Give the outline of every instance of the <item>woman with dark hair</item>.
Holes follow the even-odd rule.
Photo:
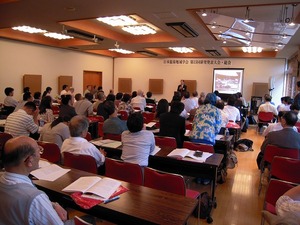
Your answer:
[[[121,159],[127,162],[138,164],[141,166],[148,166],[148,160],[150,153],[154,151],[155,147],[155,141],[153,133],[144,129],[144,121],[143,116],[140,112],[131,114],[128,118],[127,123],[128,130],[123,132],[121,138],[122,136],[122,145],[123,143]]]
[[[41,101],[39,108],[40,119],[38,120],[43,121],[46,123],[51,122],[55,119],[54,118],[53,112],[51,108],[52,108],[52,100],[51,96],[45,96]]]
[[[120,104],[119,102],[118,111],[123,111],[121,110],[127,111],[128,114],[130,114],[134,112],[134,110],[131,105],[130,102],[131,98],[130,94],[126,93],[125,93],[122,98]]]
[[[155,119],[159,120],[161,114],[166,113],[169,111],[169,104],[167,100],[165,99],[160,99],[157,105],[155,115]]]
[[[45,91],[43,92],[42,97],[43,98],[46,96],[50,96],[50,94],[52,90],[52,88],[51,87],[47,87]]]
[[[40,132],[40,133],[39,141],[44,141],[53,143],[57,144],[60,149],[64,140],[70,137],[70,133],[69,129],[68,124],[71,118],[72,117],[66,116],[64,117],[59,117],[51,123],[48,123],[44,125]]]

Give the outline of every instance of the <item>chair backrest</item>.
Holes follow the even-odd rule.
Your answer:
[[[280,196],[281,196],[287,191],[292,188],[296,186],[296,184],[289,182],[284,181],[275,179],[271,179],[268,186],[265,196],[264,206],[263,208],[268,211],[274,214],[276,214],[275,208],[276,202]]]
[[[187,130],[192,130],[192,125],[194,124],[190,123],[187,123],[189,124],[185,124],[187,125],[185,126]]]
[[[99,115],[95,115],[97,116],[88,116],[89,121],[92,122],[104,122],[104,117]]]
[[[54,115],[60,114],[59,113],[60,109],[58,105],[52,105],[51,108],[52,110]]]
[[[168,173],[160,171],[148,167],[144,167],[144,186],[168,192],[185,196],[186,194],[186,189],[184,180],[183,176],[176,174]]]
[[[121,134],[112,134],[104,133],[103,139],[109,139],[117,141],[121,141]]]
[[[274,145],[267,145],[265,150],[264,157],[264,161],[270,163],[272,163],[274,157],[276,156],[280,156],[292,158],[297,159],[299,158],[299,150],[297,149],[282,148]]]
[[[176,139],[173,137],[169,137],[155,136],[155,141],[156,145],[162,147],[160,146],[164,146],[176,148],[177,146]]]
[[[155,113],[149,112],[143,112],[142,114],[144,118],[144,123],[148,123],[154,120],[155,116]]]
[[[142,169],[140,165],[126,162],[114,159],[108,158],[106,158],[105,163],[105,176],[120,180],[121,180],[139,185],[143,185],[143,176]]]
[[[117,112],[120,114],[121,120],[127,120],[128,118],[128,112],[125,110],[121,110]]]
[[[74,224],[77,225],[92,225],[92,224],[87,222],[76,216],[74,218]]]
[[[89,155],[77,154],[73,154],[68,152],[64,152],[63,155],[64,160],[64,165],[69,167],[88,172],[97,174],[97,166],[96,161],[93,157]]]
[[[87,134],[85,138],[87,141],[91,141],[92,139],[91,133],[89,132],[87,132]]]
[[[61,155],[59,146],[57,144],[48,142],[40,141],[37,142],[39,146],[43,147],[44,151],[42,155],[41,154],[41,158],[43,158],[49,161],[49,162],[56,163],[60,163],[61,161]]]
[[[271,112],[259,112],[258,117],[259,122],[272,122],[272,121],[274,117],[273,113]]]
[[[0,135],[0,151],[2,152],[3,149],[5,144],[9,139],[13,138],[13,136],[11,134],[3,132],[1,132]]]
[[[103,137],[104,135],[103,130],[103,126],[104,122],[98,122],[98,133],[99,137]]]
[[[300,165],[300,160],[298,159],[294,159],[285,157],[275,156],[272,162],[271,172],[271,176],[281,180],[287,181],[295,183],[300,183],[300,171],[299,173]]]
[[[186,148],[192,150],[199,150],[205,152],[214,153],[214,147],[211,145],[205,144],[195,143],[187,141],[184,141],[183,148]]]

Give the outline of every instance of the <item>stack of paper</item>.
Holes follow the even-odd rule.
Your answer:
[[[113,148],[117,148],[122,145],[122,142],[109,139],[106,139],[102,140],[94,140],[90,142],[97,146],[106,147]]]
[[[186,157],[190,158],[198,162],[205,162],[207,158],[211,156],[212,154],[213,153],[203,152],[203,153],[201,157],[198,157],[194,155],[195,151],[183,148],[179,148],[175,149],[170,153],[166,156],[172,157],[179,158],[177,159],[182,159],[186,160]]]
[[[55,164],[50,164],[50,165],[42,167],[38,169],[31,172],[30,174],[39,179],[40,180],[53,181],[57,179],[65,174],[71,170],[69,169],[64,169]]]

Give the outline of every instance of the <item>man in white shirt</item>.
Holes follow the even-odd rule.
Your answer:
[[[8,97],[5,97],[4,102],[4,106],[12,107],[16,107],[18,103],[18,101],[17,100],[13,98],[14,93],[14,89],[10,87],[6,87],[4,92],[6,93],[4,94]]]
[[[197,107],[198,105],[194,100],[193,101],[191,97],[190,99],[190,94],[188,91],[184,93],[184,100],[181,102],[183,102],[185,107],[184,108],[187,112],[188,113],[193,109]]]
[[[65,84],[65,85],[62,86],[62,90],[60,94],[60,96],[63,95],[70,95],[69,88],[69,86]]]
[[[64,141],[61,148],[61,153],[65,152],[69,152],[75,154],[79,154],[90,155],[95,158],[97,164],[97,168],[104,164],[105,158],[106,153],[101,148],[100,150],[95,147],[92,143],[88,142],[85,138],[87,134],[89,125],[89,122],[86,116],[78,115],[74,117],[70,121],[69,125],[70,133],[71,137],[65,140]]]
[[[8,140],[5,145],[3,154],[5,171],[3,175],[0,178],[0,194],[1,198],[0,215],[1,215],[0,224],[36,224],[43,225],[54,224],[52,225],[74,224],[73,221],[67,220],[67,212],[57,203],[51,203],[51,202],[46,194],[36,188],[28,177],[31,171],[39,168],[39,162],[41,150],[37,144],[37,142],[31,138],[23,136]]]
[[[131,99],[131,104],[133,108],[138,107],[139,107],[141,111],[145,111],[144,110],[146,106],[146,100],[143,96],[143,92],[142,90],[138,90],[137,92],[137,96]]]
[[[228,114],[228,117],[229,121],[238,122],[240,121],[240,111],[235,107],[234,106],[236,99],[237,98],[233,95],[230,95],[227,102],[227,105],[225,105],[224,110],[224,112]]]
[[[86,93],[85,96],[85,98],[75,102],[74,105],[75,110],[78,115],[90,116],[93,115],[93,106],[92,102],[93,96],[91,93]]]
[[[271,105],[272,96],[268,95],[270,94],[265,94],[264,99],[265,97],[265,103],[261,104],[258,109],[258,112],[257,112],[259,115],[259,112],[272,112],[276,117],[278,114],[278,112],[276,108],[272,103]]]

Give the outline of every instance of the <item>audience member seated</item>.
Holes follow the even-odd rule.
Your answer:
[[[198,98],[198,93],[199,92],[196,91],[192,92],[192,99],[194,102],[194,104],[197,108],[198,106],[198,102],[199,96]]]
[[[228,118],[229,120],[235,122],[239,122],[240,120],[240,113],[239,109],[234,106],[235,102],[236,102],[236,98],[235,95],[230,95],[227,102],[227,105],[225,105],[223,110],[226,114],[227,112]]]
[[[177,147],[178,148],[182,148],[183,146],[184,137],[186,129],[185,126],[185,119],[179,115],[184,110],[184,104],[181,102],[177,101],[173,101],[171,104],[171,108],[170,112],[165,113],[161,114],[159,120],[160,124],[160,128],[159,135],[162,136],[174,137],[176,139]]]
[[[197,105],[199,104],[195,103],[194,99],[193,101],[191,97],[190,99],[190,94],[187,90],[184,94],[184,98],[182,102],[184,103],[184,109],[185,109],[187,113],[191,112],[189,111],[195,108],[197,108]]]
[[[97,112],[97,109],[100,103],[103,103],[105,100],[105,96],[103,91],[98,91],[100,92],[97,92],[96,96],[96,100],[93,104],[93,111],[96,112]]]
[[[42,141],[54,143],[57,144],[60,149],[64,140],[70,137],[70,133],[69,129],[68,124],[71,118],[67,116],[63,117],[59,117],[51,123],[46,123],[41,130],[40,133],[39,141]]]
[[[41,92],[35,92],[33,98],[34,98],[33,101],[36,105],[38,108],[40,106],[41,100]]]
[[[133,98],[137,96],[137,91],[133,91],[131,95],[131,98]]]
[[[116,94],[116,98],[114,102],[116,107],[117,109],[119,105],[123,96],[123,93],[119,92]]]
[[[129,115],[127,122],[127,126],[129,130],[122,133],[122,145],[123,143],[121,159],[127,162],[138,164],[141,166],[148,166],[148,160],[150,153],[154,151],[155,147],[155,141],[153,133],[144,129],[144,124],[143,117],[141,113],[137,112]]]
[[[18,101],[17,100],[13,98],[14,93],[14,89],[10,87],[6,87],[4,91],[6,96],[4,100],[4,108],[7,112],[6,115],[8,115],[13,112],[18,104]]]
[[[1,224],[35,224],[44,225],[53,224],[57,225],[68,224],[73,224],[73,221],[67,220],[67,212],[57,203],[51,202],[46,194],[35,187],[29,177],[30,172],[39,168],[40,149],[36,141],[28,137],[23,136],[8,140],[5,145],[4,152],[4,163],[5,171],[0,180],[0,185],[1,205],[0,210],[1,220]]]
[[[121,134],[123,131],[128,130],[125,120],[121,120],[118,116],[118,115],[114,102],[110,101],[106,101],[104,104],[104,110],[106,111],[109,116],[110,117],[106,120],[105,121],[103,125],[103,133],[106,134]]]
[[[53,112],[51,108],[52,108],[52,100],[51,96],[45,96],[42,100],[40,105],[39,108],[39,120],[44,122],[45,123],[50,123],[54,121],[54,117]]]
[[[198,106],[190,111],[190,117],[188,117],[192,119],[189,121],[192,121],[197,110],[199,106],[204,105],[204,100],[206,99],[202,99],[201,97],[199,98],[198,99]]]
[[[146,94],[146,104],[155,104],[155,100],[151,98],[152,96],[152,92],[148,91]]]
[[[247,103],[245,99],[242,95],[241,92],[237,92],[236,95],[236,100],[234,106],[238,108],[245,107],[247,106]]]
[[[123,111],[127,111],[128,114],[130,114],[134,112],[134,110],[130,103],[131,97],[129,94],[125,93],[122,98],[121,102],[120,102],[118,107],[118,111],[125,110]]]
[[[217,100],[216,106],[219,110],[220,108],[222,120],[221,127],[221,129],[219,133],[224,134],[224,132],[228,122],[229,122],[229,116],[224,110],[224,105],[225,105],[223,100],[219,100],[218,102]]]
[[[258,109],[257,113],[259,114],[259,112],[272,112],[276,117],[278,114],[278,112],[276,108],[272,103],[271,105],[272,96],[268,95],[270,94],[265,94],[264,99],[265,99],[265,103],[261,104]]]
[[[14,111],[15,112],[22,108],[23,108],[24,105],[28,102],[32,102],[33,100],[33,98],[30,92],[25,92],[23,95],[23,100],[18,103]]]
[[[33,102],[28,102],[22,107],[24,108],[17,110],[19,111],[14,112],[8,116],[5,125],[5,132],[10,134],[14,137],[23,136],[29,136],[31,132],[32,134],[38,132],[39,127],[38,122],[38,115],[39,111],[36,106]]]
[[[107,113],[104,109],[104,104],[106,101],[110,101],[114,102],[115,100],[115,95],[113,94],[108,94],[108,96],[107,96],[105,101],[104,102],[99,104],[97,110],[97,115],[103,116],[104,120],[108,119],[109,115]]]
[[[159,120],[161,114],[162,115],[163,113],[167,113],[169,110],[169,104],[167,100],[165,99],[160,99],[157,105],[155,115],[155,119],[158,120]]]
[[[85,98],[74,103],[74,107],[76,112],[78,115],[89,116],[93,115],[93,105],[91,101],[93,100],[93,95],[91,93],[87,92],[85,95]]]
[[[278,105],[277,110],[278,112],[283,111],[290,111],[290,107],[292,103],[292,101],[291,97],[287,96],[283,97],[281,99],[281,103],[282,104]]]
[[[212,93],[214,93],[216,97],[216,101],[222,100],[221,99],[221,98],[218,90],[216,90]]]
[[[62,86],[62,91],[60,92],[60,96],[65,95],[70,95],[69,88],[69,86],[65,84]]]
[[[277,215],[283,218],[292,218],[299,223],[300,219],[300,185],[297,186],[289,190],[277,200],[276,205],[276,211]]]
[[[85,91],[84,92],[84,97],[87,93],[91,93],[92,89],[92,85],[87,85],[87,87]]]
[[[263,158],[266,147],[266,146],[270,144],[284,148],[300,149],[300,134],[293,129],[297,121],[297,113],[293,111],[288,111],[282,116],[281,120],[281,124],[283,128],[282,130],[277,131],[269,132],[265,138],[265,139],[261,146],[261,150],[257,157],[257,162],[259,169],[260,167],[261,161]]]
[[[106,153],[101,148],[100,150],[95,147],[92,143],[88,142],[85,138],[87,134],[89,125],[89,122],[87,117],[81,115],[77,115],[70,120],[69,127],[71,137],[65,140],[64,141],[62,145],[61,150],[62,155],[63,157],[63,152],[69,152],[75,154],[79,154],[90,155],[95,158],[97,164],[97,168],[104,164],[105,160],[105,157]]]
[[[69,104],[71,104],[71,95],[62,95],[61,98],[61,103],[59,111],[59,117],[63,118],[63,117],[67,116],[71,118],[77,115],[76,111],[75,113],[75,108]]]
[[[137,96],[131,99],[131,104],[133,108],[140,108],[141,111],[145,111],[144,110],[146,106],[146,101],[144,97],[143,96],[143,92],[142,90],[138,90],[137,92]]]
[[[187,111],[185,109],[181,112],[180,116],[181,116],[186,119],[188,119],[189,115]],[[181,98],[180,95],[174,94],[173,99],[172,97],[172,102],[177,101],[181,102]]]
[[[52,87],[51,89],[51,87],[47,87],[43,93],[42,96],[42,98],[46,96],[51,96]],[[53,98],[52,97],[52,99],[53,99]]]
[[[204,105],[199,106],[194,117],[192,129],[190,134],[190,138],[192,142],[210,144],[214,145],[215,143],[215,138],[216,136],[219,132],[221,127],[222,121],[221,113],[219,109],[215,106],[216,102],[216,95],[213,93],[209,93],[208,95],[207,93],[204,103]]]

